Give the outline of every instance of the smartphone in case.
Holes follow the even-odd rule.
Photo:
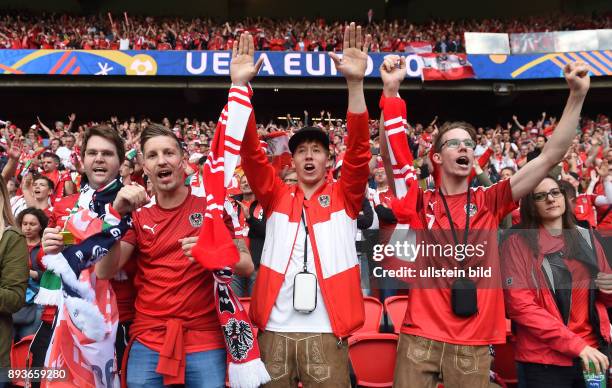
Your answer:
[[[315,274],[307,272],[300,272],[294,276],[294,283],[293,304],[296,311],[303,313],[310,313],[315,310],[317,301],[317,279]]]

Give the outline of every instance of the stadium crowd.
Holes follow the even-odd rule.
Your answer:
[[[191,19],[116,15],[98,15],[82,16],[63,14],[34,14],[19,12],[0,15],[0,48],[21,49],[80,49],[95,50],[99,49],[144,50],[229,50],[241,32],[251,31],[257,50],[286,51],[341,51],[344,21],[329,21],[322,18],[310,20],[304,19],[275,20],[267,18],[249,18],[238,21],[218,21],[199,17]],[[368,22],[364,30],[372,35],[372,52],[402,52],[414,50],[441,52],[464,52],[464,32],[489,32],[520,33],[612,28],[612,17],[608,15],[598,16],[566,15],[562,14],[504,20],[496,19],[450,21],[434,20],[422,23],[415,23],[408,20],[381,20],[371,12],[363,16]]]
[[[25,189],[31,190],[32,176],[42,173],[55,174],[52,178],[54,189],[49,195],[51,205],[65,195],[75,193],[74,185],[78,185],[82,171],[79,154],[83,137],[87,128],[99,125],[107,125],[115,129],[126,141],[126,145],[131,151],[126,164],[130,164],[130,180],[144,182],[140,149],[140,134],[151,123],[158,122],[175,133],[185,150],[186,176],[190,176],[199,170],[200,162],[208,154],[216,126],[216,120],[183,117],[172,121],[168,117],[146,118],[119,118],[114,116],[99,122],[82,119],[78,124],[76,114],[69,114],[63,121],[59,120],[49,127],[37,117],[29,128],[21,128],[7,120],[2,131],[0,157],[4,164],[14,157],[14,176],[7,176],[11,197]],[[521,118],[515,114],[505,122],[477,127],[477,145],[474,153],[480,166],[494,184],[510,171],[515,172],[527,162],[535,157],[553,132],[557,123],[557,118],[542,111],[542,116]],[[603,194],[603,186],[599,178],[607,175],[607,164],[612,162],[612,149],[610,145],[610,121],[607,115],[599,114],[594,117],[582,117],[573,143],[560,166],[565,178],[574,177],[580,194]],[[345,119],[332,117],[331,112],[323,111],[314,116],[305,109],[298,117],[289,113],[284,114],[285,118],[257,124],[258,132],[263,141],[286,135],[287,140],[300,128],[311,125],[322,129],[329,134],[330,154],[328,164],[330,179],[335,168],[341,166],[346,148],[347,128]],[[425,156],[429,153],[433,139],[438,131],[439,121],[436,115],[431,122],[408,121],[408,139],[420,176],[432,185],[429,162]],[[372,118],[369,122],[370,144],[375,153],[379,152],[380,146],[378,133],[379,121]],[[588,220],[593,227],[599,225],[594,212],[587,206],[578,218]],[[382,158],[378,156],[373,159],[370,185],[375,189],[374,168],[382,163]],[[234,179],[234,192],[240,193],[238,179]],[[55,159],[55,163],[45,162],[50,157]],[[61,181],[68,191],[58,185]]]
[[[37,332],[31,347],[33,366],[53,365],[66,350],[58,336],[78,325],[90,347],[108,350],[110,340],[117,351],[93,356],[80,348],[86,362],[112,366],[117,359],[130,387],[181,384],[188,386],[223,386],[227,360],[230,385],[253,386],[242,380],[246,374],[269,387],[306,386],[347,386],[349,377],[347,337],[364,324],[363,295],[389,296],[392,286],[372,277],[372,244],[384,242],[382,235],[368,233],[407,224],[414,230],[452,230],[451,244],[460,245],[457,230],[465,223],[465,233],[491,232],[495,235],[486,249],[488,264],[499,267],[497,229],[509,229],[509,237],[501,244],[505,287],[476,287],[475,281],[459,277],[448,288],[412,289],[401,331],[395,374],[396,387],[435,387],[440,378],[449,386],[487,386],[492,356],[489,345],[506,342],[505,297],[508,314],[516,325],[516,353],[522,378],[531,387],[570,387],[583,377],[581,361],[599,373],[608,369],[609,323],[606,307],[612,306],[612,272],[606,259],[612,236],[612,131],[608,116],[579,117],[589,86],[588,68],[583,63],[569,64],[563,69],[570,91],[562,116],[512,117],[506,122],[475,128],[467,123],[416,122],[405,116],[405,104],[398,94],[407,64],[398,56],[388,56],[381,67],[383,85],[380,120],[370,119],[362,89],[371,37],[352,24],[344,29],[342,58],[330,54],[348,84],[347,119],[332,118],[330,113],[286,115],[286,122],[256,124],[249,85],[262,63],[255,63],[253,37],[245,31],[233,45],[229,100],[217,121],[182,118],[174,121],[112,117],[103,122],[90,122],[73,114],[49,127],[38,117],[28,129],[6,122],[2,132],[2,222],[3,238],[12,241],[12,272],[2,270],[3,282],[16,291],[28,279],[28,293],[0,294],[0,307],[8,311],[27,303],[16,315],[13,331],[17,339]],[[118,319],[118,330],[101,337],[83,321],[96,319],[80,304],[77,315],[69,315],[85,283],[95,288],[96,302],[107,323]],[[91,210],[100,224],[85,237],[76,236],[80,224],[94,225]],[[252,297],[249,321],[234,295]],[[18,245],[15,230],[3,228],[15,218],[26,242]],[[113,289],[117,296],[117,317],[113,318],[111,303],[101,302]],[[552,275],[536,266],[528,273],[533,254],[548,265]],[[50,303],[62,283],[67,304]],[[108,373],[81,372],[99,385],[102,378]],[[470,292],[450,298],[458,281]],[[538,295],[523,284],[538,277]],[[233,269],[206,265],[228,259]],[[19,270],[17,254],[31,259]],[[452,357],[444,356],[447,343],[452,345]],[[53,271],[63,275],[56,282],[50,281]],[[67,273],[82,279],[71,284]],[[587,279],[589,288],[573,283]],[[254,326],[261,331],[254,343]],[[223,179],[230,181],[226,194]]]

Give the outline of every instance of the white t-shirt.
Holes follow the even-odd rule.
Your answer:
[[[316,307],[314,311],[310,313],[301,313],[294,310],[293,305],[293,299],[294,279],[295,275],[303,270],[305,230],[303,222],[300,222],[294,247],[280,292],[272,309],[266,328],[267,331],[284,332],[331,333],[333,332],[323,297],[320,288],[320,283],[317,276],[317,296]],[[312,248],[309,235],[307,254],[307,271],[316,275],[316,272]]]

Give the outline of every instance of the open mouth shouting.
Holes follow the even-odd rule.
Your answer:
[[[306,173],[311,173],[315,171],[315,165],[312,163],[305,163],[304,165],[304,169]]]
[[[159,171],[158,170],[157,177],[161,182],[168,182],[171,178],[172,174],[172,170],[168,169],[163,169]]]
[[[106,174],[108,170],[106,168],[102,167],[95,167],[93,170],[94,175],[101,176],[107,175]]]
[[[464,169],[468,169],[469,167],[469,158],[466,156],[461,156],[456,159],[456,164],[461,167],[460,168]]]

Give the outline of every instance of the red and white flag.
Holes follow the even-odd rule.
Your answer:
[[[432,53],[433,49],[433,46],[431,42],[419,41],[411,41],[413,42],[408,42],[408,43],[405,48],[405,52],[408,53],[418,53],[416,54],[425,53]]]
[[[66,371],[66,376],[61,381],[43,380],[42,387],[47,388],[81,387],[88,388],[119,388],[114,346],[119,316],[114,293],[108,280],[96,279],[92,270],[86,270],[81,273],[79,281],[87,284],[95,290],[95,299],[92,304],[80,298],[64,297],[64,302],[58,311],[57,322],[46,356],[45,367],[62,369]]]
[[[471,64],[467,60],[466,54],[444,54],[432,53],[430,54],[419,54],[423,61],[422,78],[424,81],[437,80],[453,80],[474,78],[475,74]]]
[[[288,144],[289,140],[288,134],[286,132],[278,131],[266,135],[265,140],[267,144],[265,148],[267,155],[272,157],[271,162],[277,171],[281,171],[286,166],[291,166],[291,155]]]

